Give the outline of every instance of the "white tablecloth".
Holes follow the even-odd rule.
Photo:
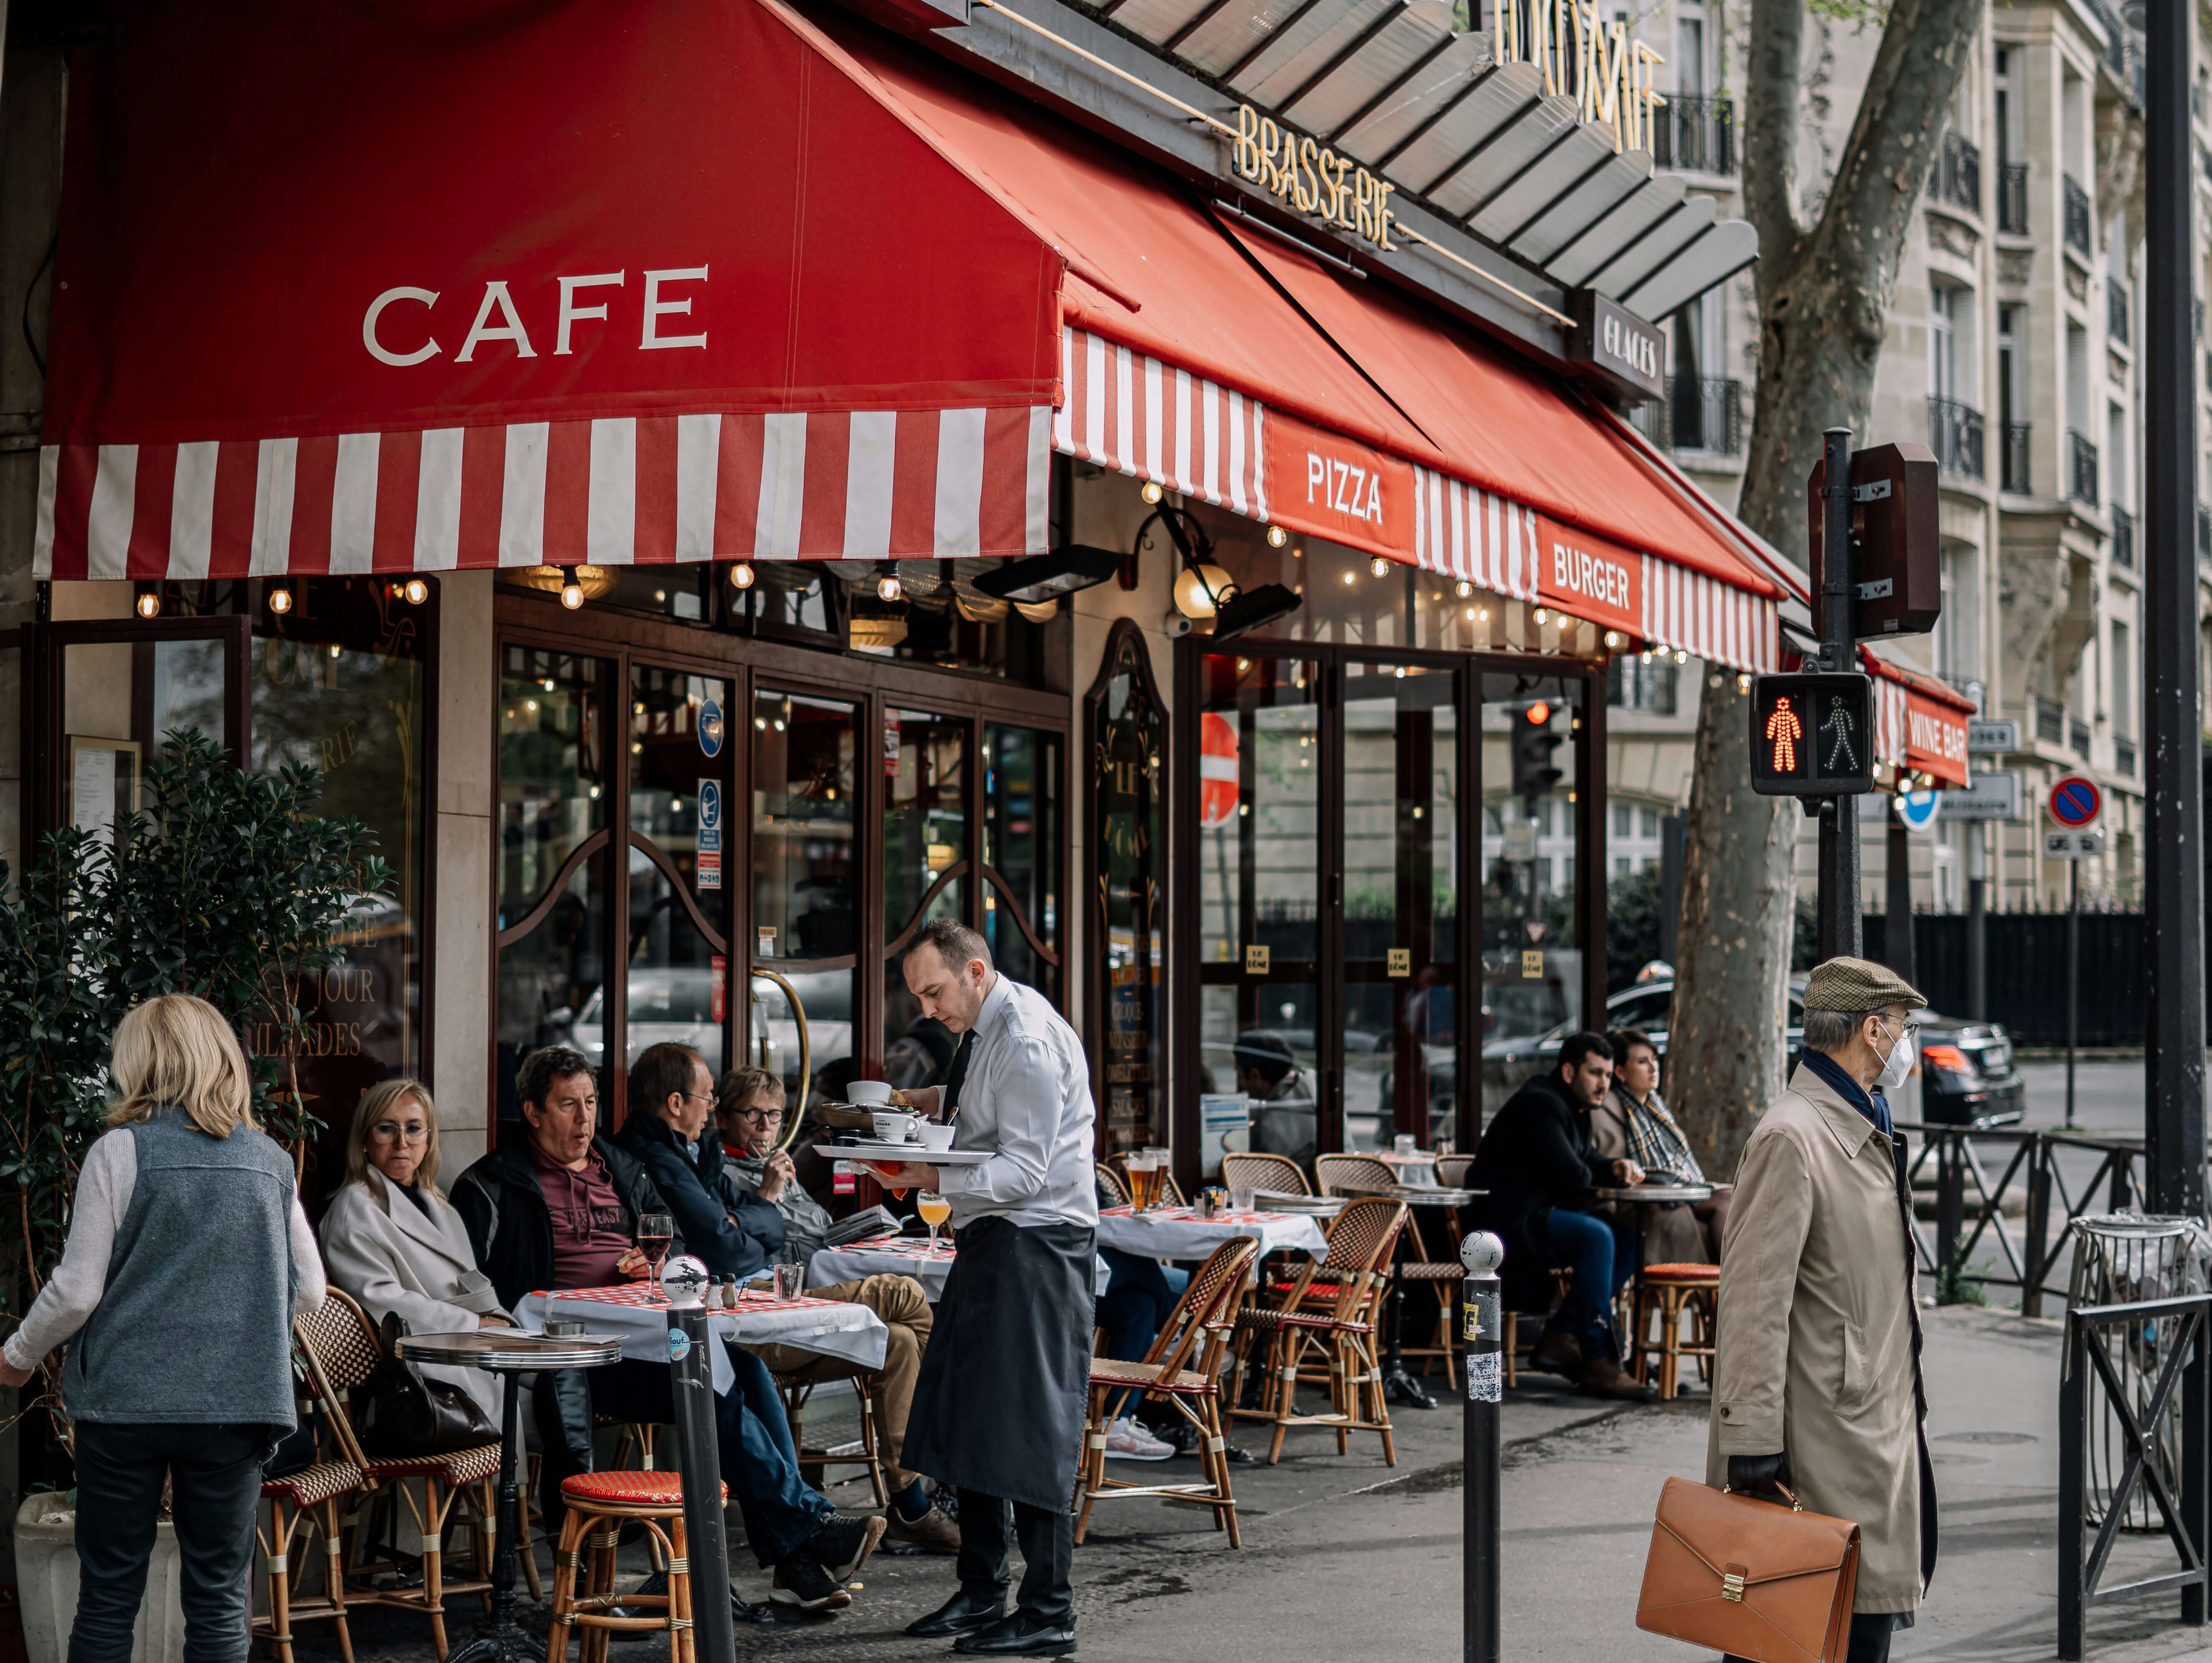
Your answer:
[[[1319,1221],[1309,1214],[1271,1212],[1223,1213],[1210,1220],[1201,1219],[1192,1208],[1162,1207],[1138,1216],[1124,1206],[1101,1211],[1097,1236],[1101,1244],[1149,1258],[1202,1261],[1226,1241],[1243,1235],[1257,1240],[1262,1254],[1285,1250],[1303,1251],[1319,1258],[1326,1250],[1326,1240]]]
[[[933,1257],[927,1253],[926,1240],[890,1236],[817,1251],[808,1265],[807,1285],[817,1288],[858,1280],[872,1275],[890,1274],[911,1276],[921,1283],[927,1300],[933,1305],[940,1299],[956,1254],[949,1232],[939,1234],[940,1249]],[[1103,1258],[1094,1258],[1094,1295],[1103,1295],[1110,1272]]]
[[[713,1313],[714,1330],[720,1338],[746,1345],[784,1344],[855,1362],[871,1369],[881,1366],[886,1352],[888,1328],[873,1312],[858,1304],[810,1299],[786,1302],[748,1296],[738,1310]],[[539,1332],[549,1314],[583,1320],[591,1332],[620,1338],[624,1358],[665,1363],[669,1359],[665,1301],[656,1299],[638,1287],[527,1294],[514,1312],[523,1328]],[[735,1378],[722,1346],[714,1346],[711,1358],[716,1392],[726,1391]]]

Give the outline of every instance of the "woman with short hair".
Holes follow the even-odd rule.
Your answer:
[[[0,1384],[24,1386],[49,1352],[67,1345],[61,1394],[75,1429],[80,1592],[69,1663],[129,1663],[167,1478],[171,1490],[188,1656],[245,1659],[249,1644],[246,1600],[264,1459],[296,1425],[291,1361],[294,1312],[319,1309],[326,1295],[324,1271],[296,1193],[295,1160],[253,1122],[249,1067],[228,1022],[204,999],[177,993],[150,999],[126,1014],[113,1036],[110,1074],[117,1091],[107,1132],[93,1144],[81,1168],[64,1257],[0,1356]]]
[[[486,1276],[478,1269],[466,1228],[436,1184],[440,1162],[438,1120],[431,1094],[421,1082],[404,1077],[384,1081],[362,1094],[355,1113],[347,1147],[348,1181],[337,1192],[321,1223],[321,1236],[331,1282],[360,1302],[375,1323],[395,1311],[409,1333],[430,1334],[513,1325]],[[495,1428],[501,1423],[498,1382],[483,1370],[443,1365],[416,1365],[422,1376],[447,1381],[469,1395]]]

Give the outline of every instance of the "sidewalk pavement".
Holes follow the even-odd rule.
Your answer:
[[[1461,1656],[1461,1413],[1448,1394],[1435,1412],[1398,1411],[1399,1464],[1385,1467],[1374,1435],[1356,1435],[1343,1458],[1327,1431],[1293,1432],[1282,1466],[1236,1468],[1246,1546],[1232,1552],[1201,1513],[1146,1500],[1101,1506],[1075,1566],[1081,1656],[1109,1663],[1212,1663],[1230,1654],[1271,1663],[1328,1663],[1373,1654],[1450,1661]],[[1953,1307],[1925,1314],[1931,1438],[1942,1498],[1942,1561],[1917,1626],[1897,1636],[1895,1658],[2037,1663],[2056,1656],[2057,1326],[2002,1311]],[[1547,1376],[1524,1375],[1505,1405],[1504,1653],[1509,1659],[1631,1663],[1701,1663],[1711,1655],[1636,1630],[1632,1617],[1657,1492],[1668,1474],[1703,1476],[1706,1403],[1697,1393],[1672,1405],[1611,1405],[1574,1396]],[[946,1646],[907,1639],[902,1626],[952,1591],[950,1559],[878,1555],[851,1609],[832,1618],[741,1630],[740,1657],[872,1663],[951,1654]],[[2212,1654],[2212,1631],[2180,1629],[2172,1594],[2123,1602],[2093,1612],[2088,1651],[2095,1663],[2136,1663]],[[419,1621],[368,1612],[356,1631],[362,1663],[428,1655]],[[2123,1544],[2115,1581],[2155,1567],[2163,1539]],[[336,1656],[325,1625],[301,1625],[302,1659]],[[1195,1469],[1182,1462],[1114,1466],[1143,1483]],[[765,1581],[741,1550],[732,1554],[740,1591],[761,1598]],[[457,1640],[473,1625],[473,1602],[452,1604]],[[1249,1423],[1231,1436],[1265,1449]]]

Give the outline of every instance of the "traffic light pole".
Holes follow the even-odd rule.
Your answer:
[[[1823,533],[1820,613],[1822,668],[1833,672],[1856,671],[1851,546],[1850,432],[1845,428],[1827,429],[1825,434],[1825,471],[1822,487]],[[1856,798],[1831,796],[1818,798],[1819,832],[1818,959],[1862,956],[1859,832]]]

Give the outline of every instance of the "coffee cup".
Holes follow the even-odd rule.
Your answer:
[[[918,1118],[911,1114],[896,1111],[884,1111],[872,1114],[872,1120],[876,1138],[880,1142],[895,1144],[908,1142],[920,1123]]]
[[[857,1106],[888,1108],[890,1105],[894,1088],[887,1082],[858,1080],[849,1083],[847,1093],[848,1101]]]
[[[925,1149],[933,1151],[946,1151],[952,1148],[957,1129],[954,1126],[924,1123],[919,1126],[919,1136]]]

